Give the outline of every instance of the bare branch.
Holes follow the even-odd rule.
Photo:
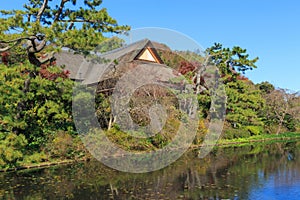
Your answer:
[[[64,6],[65,3],[69,1],[70,0],[61,0],[60,6],[58,12],[56,13],[54,18],[54,22],[58,21],[59,17],[61,14],[63,10]]]
[[[48,0],[44,0],[43,4],[40,9],[37,15],[36,20],[38,22],[40,22],[41,17],[45,10],[48,3]]]

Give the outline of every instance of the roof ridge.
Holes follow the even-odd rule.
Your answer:
[[[128,44],[126,44],[123,46],[113,50],[102,53],[101,52],[100,56],[110,55],[109,54],[117,52],[129,47],[136,45],[136,44],[144,42],[145,46],[148,42],[152,42],[147,38],[141,40],[139,40],[130,44],[126,45]]]

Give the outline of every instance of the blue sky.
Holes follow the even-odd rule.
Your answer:
[[[245,74],[256,83],[263,81],[269,81],[277,87],[288,88],[296,91],[300,91],[300,81],[298,77],[300,74],[300,65],[298,59],[300,59],[300,1],[296,0],[246,0],[242,1],[238,0],[189,0],[185,1],[163,0],[142,1],[140,0],[104,0],[103,7],[106,7],[110,15],[118,20],[119,24],[125,24],[129,25],[133,28],[152,27],[158,27],[172,29],[187,35],[192,38],[205,48],[210,47],[215,42],[221,43],[226,47],[231,47],[237,45],[243,48],[246,48],[251,57],[259,56],[258,68]],[[11,0],[6,3],[1,2],[0,9],[20,8],[25,0]]]

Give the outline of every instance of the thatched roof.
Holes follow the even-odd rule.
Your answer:
[[[65,67],[63,68],[67,70],[70,72],[70,78],[72,79],[78,79],[78,77],[76,78],[76,76],[80,68],[81,63],[85,60],[84,56],[79,54],[74,54],[73,52],[69,51],[62,51],[56,54],[55,53],[56,65]]]
[[[163,63],[157,52],[154,47],[151,41],[147,39],[144,39],[126,46],[98,55],[93,55],[94,59],[86,58],[83,55],[75,54],[69,51],[63,51],[55,55],[56,59],[56,64],[60,66],[65,66],[65,69],[70,71],[70,78],[76,80],[81,80],[85,84],[89,84],[87,85],[98,83],[100,76],[103,81],[103,74],[111,74],[107,72],[115,70],[117,71],[129,63],[137,60],[139,56],[143,53],[145,49],[148,49],[155,58],[156,62],[152,62],[159,64],[164,64]],[[104,78],[109,78],[108,76]]]

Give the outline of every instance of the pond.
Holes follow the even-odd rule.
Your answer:
[[[142,174],[133,174],[116,171],[107,167],[96,161],[66,165],[40,169],[1,173],[0,176],[0,198],[5,199],[122,199],[231,199],[235,200],[242,199],[250,199],[257,200],[262,199],[279,200],[284,199],[291,200],[300,198],[300,142],[290,142],[288,143],[280,143],[253,145],[239,147],[217,148],[208,156],[203,159],[197,158],[197,151],[190,151],[184,154],[179,160],[167,167],[158,171]]]

